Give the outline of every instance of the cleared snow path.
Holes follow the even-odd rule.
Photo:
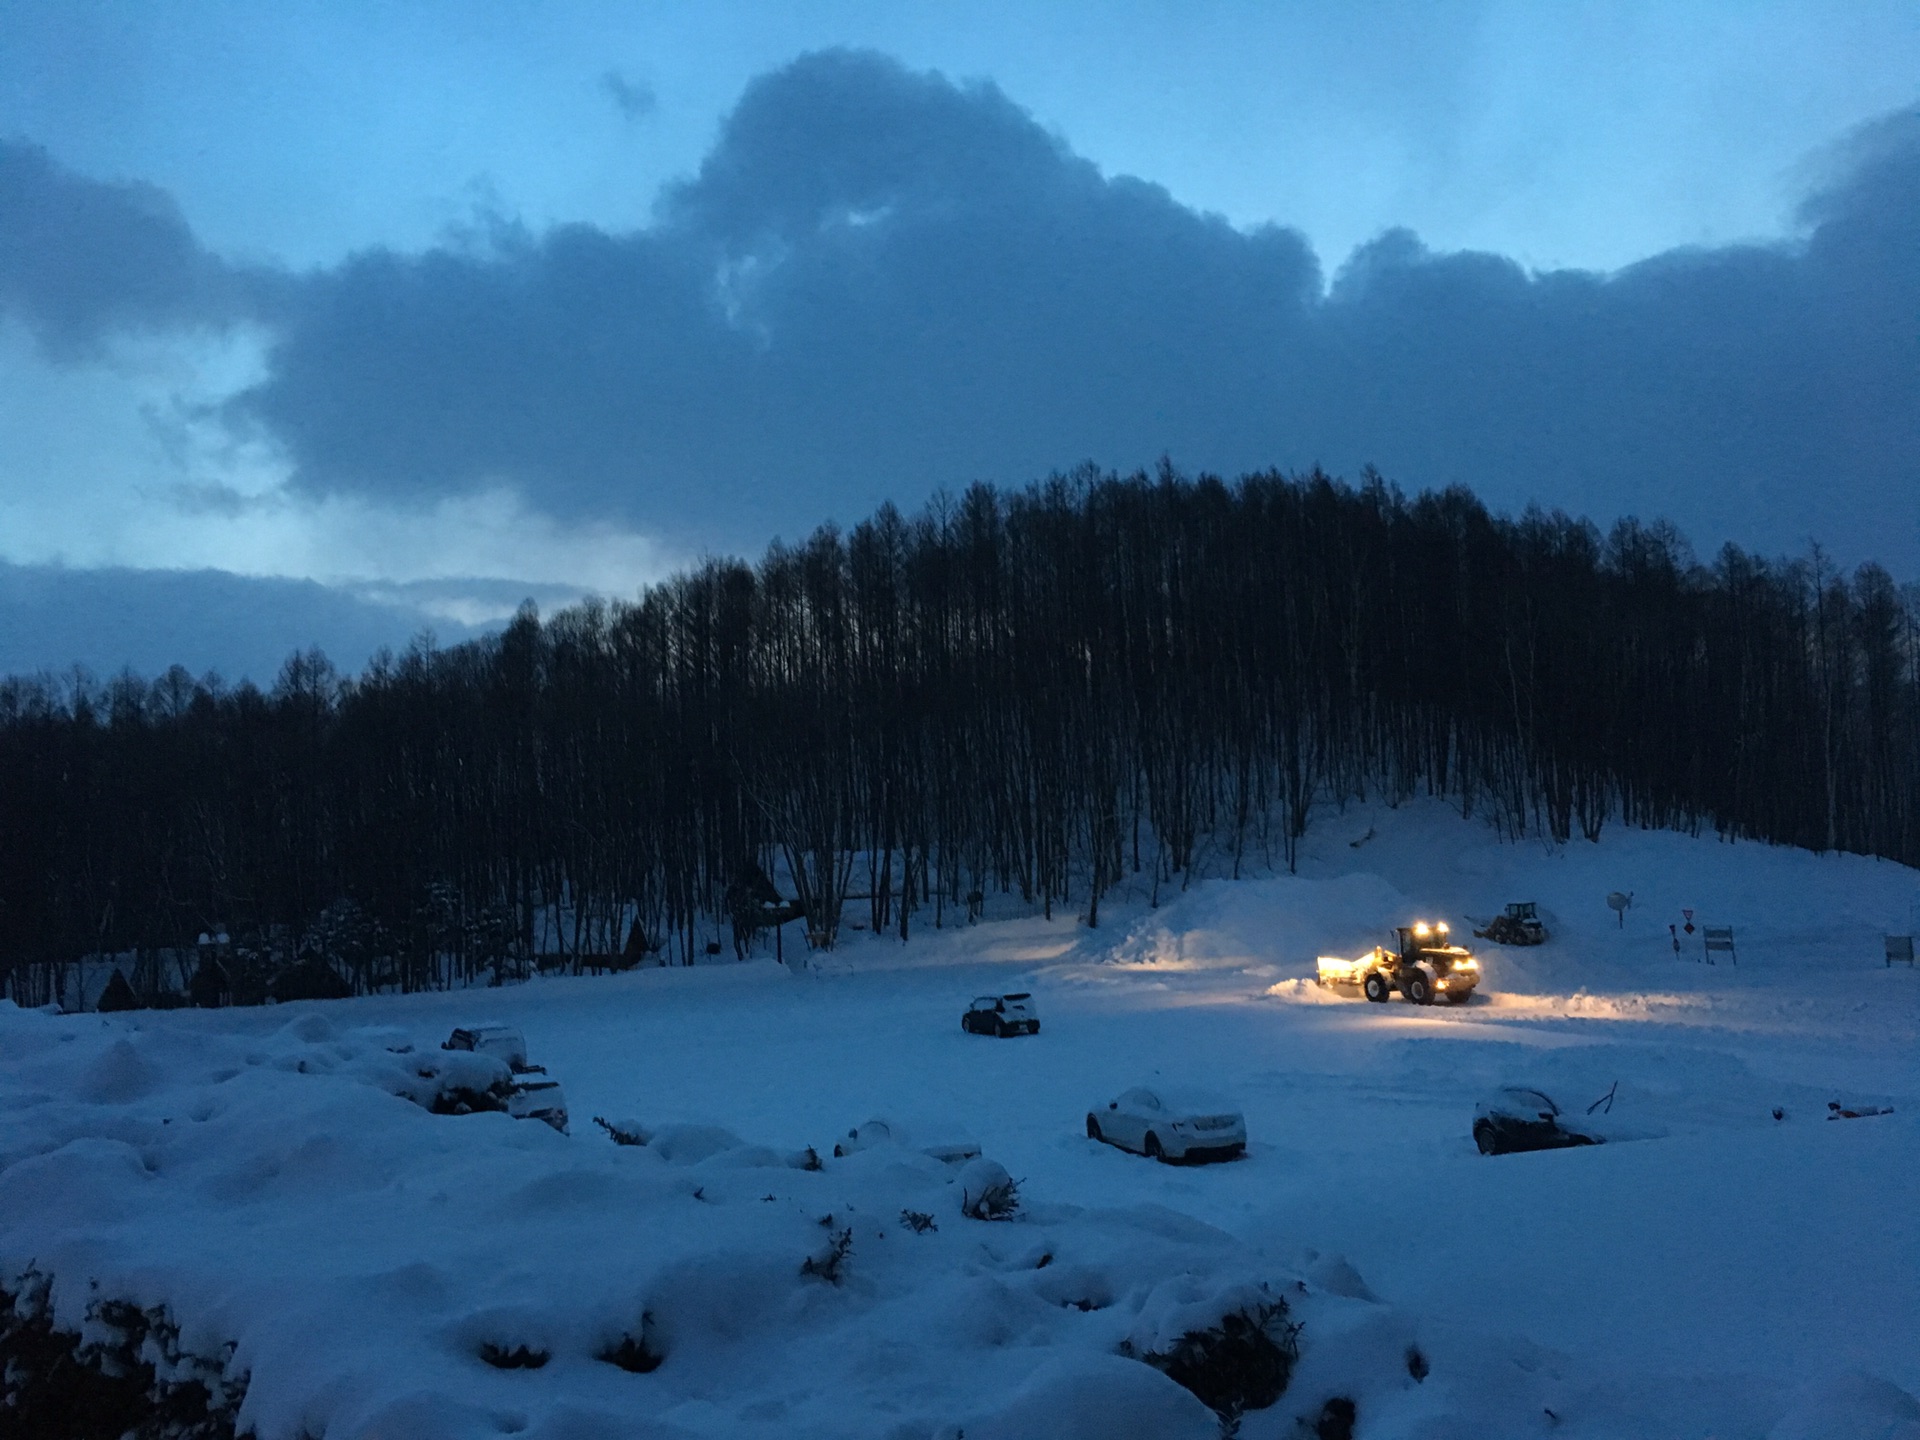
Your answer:
[[[1356,1398],[1361,1436],[1920,1436],[1920,999],[1920,974],[1880,963],[1880,934],[1914,928],[1920,873],[1877,861],[1610,828],[1598,845],[1505,844],[1437,804],[1318,817],[1297,877],[1207,883],[1167,899],[1104,908],[1102,929],[1025,918],[843,946],[827,974],[793,975],[768,962],[249,1011],[56,1017],[0,1009],[0,1285],[32,1266],[55,1276],[66,1320],[106,1293],[174,1308],[185,1344],[235,1342],[253,1383],[243,1417],[263,1435],[822,1436],[1208,1435],[1212,1421],[1182,1389],[1114,1350],[1265,1282],[1305,1326],[1294,1385],[1239,1433],[1292,1439],[1332,1393]],[[1512,899],[1538,900],[1554,939],[1533,952],[1483,946],[1484,992],[1463,1009],[1369,1005],[1313,986],[1314,955],[1359,950],[1414,913],[1466,925]],[[402,1035],[422,1050],[471,1019],[513,1021],[569,1093],[573,1136],[496,1116],[436,1117],[388,1093]],[[1253,1142],[1244,1161],[1196,1169],[1165,1168],[1084,1139],[1088,1106],[1152,1078],[1227,1092],[1243,1104]],[[808,1173],[785,1161],[875,1115],[935,1139],[962,1127],[1021,1182],[1024,1214],[1001,1224],[964,1219],[947,1169],[908,1151],[871,1151]],[[1467,1137],[1475,1099],[1501,1082],[1538,1085],[1576,1113],[1618,1083],[1600,1148],[1486,1159]],[[607,1140],[592,1116],[718,1125],[753,1144],[685,1164]],[[961,1034],[958,1016],[974,993],[1033,989],[1043,1034],[1005,1042]],[[1738,967],[1674,957],[1667,927],[1682,911],[1737,930]],[[632,1375],[592,1356],[641,1329],[647,1310],[666,1363]],[[477,1358],[483,1345],[551,1354],[541,1369],[496,1369]],[[851,1228],[841,1284],[800,1272]],[[1893,1115],[1828,1122],[1828,1100],[1893,1105]],[[1622,929],[1603,901],[1614,889],[1635,895]],[[1412,1344],[1432,1369],[1416,1382],[1403,1361]],[[926,1234],[901,1223],[906,1208],[936,1219]]]

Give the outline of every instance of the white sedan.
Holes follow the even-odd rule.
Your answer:
[[[1233,1159],[1244,1152],[1248,1137],[1243,1115],[1237,1108],[1206,1095],[1137,1086],[1089,1112],[1086,1121],[1087,1137],[1167,1162]]]

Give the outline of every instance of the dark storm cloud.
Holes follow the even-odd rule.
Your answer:
[[[234,407],[280,438],[304,489],[409,501],[506,481],[560,516],[621,518],[681,540],[743,546],[975,478],[1021,481],[1087,458],[1124,469],[1168,453],[1185,465],[1226,471],[1319,464],[1349,476],[1369,462],[1409,488],[1466,482],[1500,508],[1538,501],[1596,515],[1669,515],[1709,550],[1725,537],[1765,549],[1796,549],[1814,535],[1842,554],[1920,572],[1920,118],[1899,115],[1853,138],[1842,169],[1807,202],[1796,243],[1668,253],[1615,274],[1531,273],[1496,255],[1431,253],[1407,232],[1388,233],[1350,258],[1327,288],[1305,243],[1290,230],[1239,231],[1137,180],[1104,177],[990,85],[958,86],[866,53],[808,56],[750,86],[699,173],[665,195],[653,227],[622,236],[584,227],[494,235],[485,248],[366,254],[289,287],[268,377]]]
[[[245,678],[270,686],[289,652],[318,645],[344,671],[355,672],[382,646],[399,651],[421,630],[432,630],[441,643],[453,643],[478,633],[471,627],[432,617],[408,600],[406,586],[388,600],[371,600],[310,581],[243,577],[219,571],[81,570],[0,562],[0,675],[66,671],[77,662],[103,678],[127,667],[150,677],[179,662],[195,674],[214,669],[231,682]]]
[[[1606,277],[1567,272],[1531,276],[1495,256],[1429,254],[1407,233],[1391,233],[1358,253],[1335,279],[1319,328],[1331,351],[1322,375],[1317,440],[1344,465],[1368,458],[1390,474],[1431,484],[1463,480],[1499,503],[1545,502],[1600,514],[1669,514],[1709,545],[1726,536],[1765,547],[1798,548],[1814,537],[1854,557],[1874,556],[1920,571],[1920,118],[1909,114],[1877,126],[1852,169],[1806,202],[1804,244],[1670,252]]]
[[[977,475],[1022,479],[1088,455],[1127,459],[1220,452],[1250,464],[1268,455],[1266,415],[1294,367],[1319,272],[1304,242],[1288,231],[1243,234],[1136,180],[1106,180],[991,87],[959,88],[870,55],[832,53],[810,57],[751,85],[699,175],[666,196],[654,228],[622,237],[578,227],[499,241],[489,254],[366,255],[311,283],[265,383],[244,404],[289,445],[303,486],[416,497],[508,477],[563,514],[620,513],[679,536],[748,542]]]
[[[249,294],[250,282],[203,250],[169,196],[149,185],[94,182],[63,170],[38,146],[0,141],[0,316],[23,321],[45,352],[57,359],[83,359],[96,354],[104,338],[117,331],[178,328],[223,323],[240,315],[262,297]]]

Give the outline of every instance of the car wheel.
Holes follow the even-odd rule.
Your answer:
[[[1384,976],[1375,970],[1366,976],[1363,986],[1363,991],[1367,1000],[1377,1003],[1386,1003],[1390,994],[1390,988]]]
[[[1040,1023],[1036,1020],[1029,1023],[1029,1034],[1036,1035],[1040,1032]]]
[[[1484,1118],[1475,1120],[1472,1130],[1473,1137],[1480,1154],[1491,1155],[1497,1153],[1497,1136],[1494,1127],[1490,1121]]]
[[[1104,1141],[1104,1137],[1096,1117],[1090,1113],[1086,1120],[1086,1134],[1089,1139],[1097,1141]]]
[[[1429,982],[1424,975],[1416,974],[1407,979],[1403,984],[1403,991],[1408,1001],[1418,1005],[1429,1005],[1432,1000],[1432,990]]]
[[[1164,1152],[1158,1137],[1150,1130],[1146,1135],[1143,1147],[1143,1152],[1147,1158],[1161,1161],[1165,1160]]]

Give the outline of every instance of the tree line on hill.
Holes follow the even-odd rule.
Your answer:
[[[453,985],[526,974],[532,966],[617,967],[649,954],[690,962],[729,932],[741,955],[791,918],[790,943],[830,947],[853,912],[877,932],[972,917],[990,890],[1099,923],[1101,900],[1120,879],[1176,887],[1196,868],[1291,867],[1316,802],[1438,794],[1513,834],[1597,838],[1605,822],[1682,827],[1920,863],[1920,603],[1875,565],[1844,576],[1821,556],[1773,563],[1729,547],[1703,566],[1669,527],[1622,521],[1608,534],[1558,513],[1496,517],[1463,488],[1408,499],[1371,473],[1356,488],[1316,475],[1186,479],[1164,467],[1156,476],[1077,473],[1012,493],[979,485],[909,518],[888,505],[854,527],[771,548],[758,565],[713,559],[624,603],[584,603],[542,621],[528,607],[496,636],[441,651],[424,642],[347,679],[315,652],[293,656],[270,693],[171,671],[157,680],[10,679],[0,687],[0,966],[17,1002],[60,997],[82,957],[131,957],[119,1003],[198,990],[201,1000]]]

